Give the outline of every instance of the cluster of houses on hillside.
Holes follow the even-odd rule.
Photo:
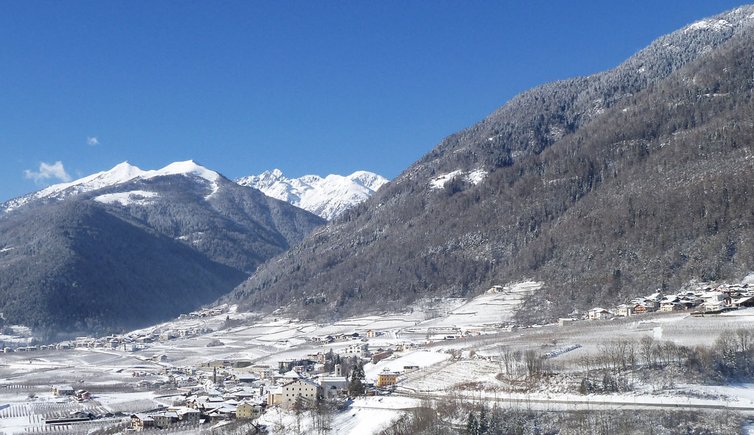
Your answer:
[[[214,360],[190,367],[180,367],[173,364],[169,356],[154,349],[162,348],[158,343],[212,332],[210,328],[173,325],[166,327],[98,338],[80,337],[50,345],[6,348],[4,352],[49,350],[100,349],[109,353],[139,351],[139,359],[145,363],[133,366],[131,387],[137,390],[160,392],[159,396],[167,398],[164,406],[148,411],[131,409],[130,424],[132,430],[174,429],[181,430],[197,425],[247,419],[252,422],[271,407],[292,408],[310,408],[324,400],[344,405],[352,394],[380,394],[381,389],[391,388],[397,384],[400,373],[391,371],[380,373],[373,384],[364,380],[363,363],[376,363],[415,346],[410,342],[370,347],[370,340],[384,334],[379,330],[353,330],[343,333],[310,337],[310,341],[324,346],[316,353],[312,353],[300,359],[281,361],[275,366],[254,364],[251,360]],[[69,385],[61,384],[53,387],[52,394],[57,397],[77,401],[97,400],[87,391],[86,382],[80,382],[75,389]],[[224,315],[223,310],[204,310],[183,316],[191,318]],[[349,384],[349,375],[360,372],[359,376],[358,389]],[[109,417],[109,415],[82,415],[81,420]],[[405,370],[418,369],[418,366],[405,366]],[[348,373],[341,371],[346,366]],[[351,371],[356,366],[360,371]]]
[[[340,365],[335,365],[332,371],[324,372],[319,356],[313,355],[311,359],[281,362],[277,369],[264,365],[253,365],[248,361],[213,361],[197,368],[175,367],[166,366],[159,372],[133,371],[135,377],[160,378],[159,385],[155,382],[150,384],[151,388],[159,387],[176,394],[172,399],[172,405],[149,412],[133,413],[130,417],[132,430],[183,428],[208,423],[216,423],[238,419],[254,421],[270,407],[280,407],[285,409],[314,407],[319,401],[326,400],[337,403],[344,403],[348,397],[348,378],[342,374]],[[52,388],[53,395],[79,401],[93,399],[89,392],[60,384]],[[383,387],[394,385],[397,380],[397,372],[392,379],[378,379],[378,386]],[[282,373],[280,368],[292,368]]]
[[[42,350],[65,350],[79,348],[105,349],[118,350],[129,352],[133,352],[144,349],[148,343],[162,342],[179,338],[183,338],[195,336],[212,332],[212,329],[204,327],[194,327],[196,328],[176,329],[172,329],[156,333],[132,333],[124,335],[113,335],[95,338],[86,336],[78,337],[72,340],[63,341],[55,344],[43,345],[36,345],[12,347],[8,346],[1,350],[6,353]]]
[[[625,317],[653,312],[672,312],[688,310],[701,314],[707,313],[711,314],[739,308],[754,306],[754,288],[746,284],[724,284],[719,286],[700,286],[692,290],[681,291],[675,294],[664,294],[659,291],[648,296],[636,298],[627,303],[622,304],[610,309],[596,307],[589,310],[583,319],[594,320],[608,319],[614,317]],[[561,324],[566,323],[568,319],[561,319]]]
[[[349,379],[341,370],[341,364],[331,364],[335,358],[348,358],[352,361],[375,362],[391,356],[396,348],[370,350],[368,345],[349,333],[348,337],[352,342],[335,353],[331,351],[311,354],[302,359],[279,361],[277,368],[266,365],[255,365],[247,360],[218,360],[207,362],[196,368],[165,367],[161,375],[167,377],[173,389],[183,392],[185,399],[175,406],[156,412],[131,415],[133,429],[138,430],[149,428],[167,428],[183,424],[195,424],[220,420],[247,419],[253,420],[262,415],[268,408],[276,406],[286,409],[314,407],[319,401],[326,400],[338,403],[344,403],[349,395]],[[378,375],[375,384],[363,383],[366,394],[378,394],[380,389],[391,388],[398,382],[399,372],[385,371]],[[134,372],[136,376],[143,376],[141,372]],[[330,372],[324,369],[329,366]]]
[[[185,425],[208,423],[237,419],[255,420],[269,408],[277,406],[286,409],[314,407],[319,401],[326,400],[338,403],[346,402],[348,395],[348,378],[342,374],[340,366],[336,364],[332,372],[325,373],[316,358],[281,362],[279,368],[293,367],[284,373],[265,365],[248,365],[241,361],[213,361],[198,369],[194,376],[185,377],[185,370],[170,370],[173,379],[182,378],[191,381],[177,390],[185,392],[185,399],[169,408],[149,413],[139,413],[131,415],[131,427],[135,430],[154,428],[165,429]],[[376,388],[385,388],[396,384],[399,373],[385,372],[378,377]]]
[[[338,403],[347,401],[349,380],[339,364],[331,364],[334,359],[348,358],[352,362],[375,362],[391,356],[395,349],[378,348],[372,353],[368,345],[349,334],[350,343],[335,352],[320,352],[308,355],[302,359],[280,361],[276,367],[265,365],[254,365],[250,360],[214,360],[194,368],[165,366],[160,373],[159,387],[177,390],[186,398],[173,406],[156,412],[132,414],[132,429],[167,428],[183,425],[237,419],[255,419],[264,413],[267,408],[276,406],[287,409],[312,407],[324,399]],[[379,374],[374,385],[363,382],[367,394],[376,394],[380,389],[393,387],[398,381],[399,373],[387,371]],[[135,371],[134,376],[147,378],[154,375],[143,371]],[[152,382],[151,388],[159,386]],[[332,368],[328,372],[325,367]]]

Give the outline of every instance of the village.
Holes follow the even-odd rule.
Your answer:
[[[643,297],[636,298],[627,303],[621,304],[611,309],[596,307],[589,310],[581,319],[586,320],[602,320],[614,317],[626,317],[655,312],[666,313],[680,311],[693,310],[693,315],[716,314],[740,308],[754,307],[754,288],[750,287],[748,283],[742,284],[724,284],[717,286],[701,284],[692,289],[683,291],[673,294],[664,294],[660,291]],[[573,317],[560,319],[559,324],[563,324],[578,319]]]
[[[0,366],[0,433],[87,433],[91,428],[189,433],[241,425],[253,432],[284,433],[296,416],[305,413],[339,421],[332,427],[365,427],[372,409],[427,395],[462,390],[482,379],[493,389],[507,390],[506,378],[497,375],[508,372],[506,357],[532,349],[549,363],[558,366],[578,365],[583,356],[600,352],[604,340],[627,339],[636,340],[647,335],[680,343],[711,343],[723,331],[748,325],[752,300],[750,283],[702,285],[669,296],[658,292],[608,310],[596,309],[554,324],[523,328],[512,323],[512,312],[525,295],[534,294],[542,283],[529,282],[495,287],[471,300],[435,299],[424,302],[405,313],[347,319],[330,324],[301,321],[274,315],[261,316],[236,312],[232,306],[213,307],[187,314],[173,321],[122,334],[99,337],[80,337],[52,344],[40,344],[22,340],[6,341]],[[517,361],[519,374],[526,373],[525,358]],[[403,410],[379,411],[398,417]],[[612,318],[621,322],[592,322]],[[361,417],[360,426],[351,421]]]
[[[54,414],[44,420],[45,425],[73,427],[78,424],[101,421],[111,424],[120,417],[121,422],[128,418],[128,427],[133,430],[218,427],[237,420],[249,422],[261,433],[265,426],[252,424],[270,408],[277,407],[287,410],[307,410],[325,407],[331,410],[345,408],[352,397],[390,394],[399,377],[398,371],[382,370],[372,382],[365,379],[364,364],[377,364],[395,352],[416,348],[413,343],[370,348],[369,341],[385,334],[371,329],[307,337],[307,341],[318,347],[330,346],[328,351],[322,350],[299,357],[280,360],[275,364],[257,364],[249,359],[222,359],[202,361],[190,366],[173,364],[170,357],[156,349],[213,332],[211,327],[205,327],[166,328],[160,332],[151,330],[98,338],[82,337],[54,344],[4,347],[5,354],[25,355],[32,367],[36,362],[36,354],[53,351],[63,357],[70,352],[89,352],[127,355],[145,363],[132,366],[130,388],[134,391],[155,391],[170,404],[131,413],[112,413],[101,407],[86,407],[85,411],[71,412],[67,415]],[[68,402],[78,404],[97,403],[98,394],[63,383],[51,385],[47,396],[58,404]],[[182,316],[182,320],[201,319],[216,320],[227,314],[227,307],[220,309],[208,309]],[[216,338],[207,342],[206,347],[210,353],[217,344]],[[410,365],[402,368],[407,371],[417,370],[420,366]]]

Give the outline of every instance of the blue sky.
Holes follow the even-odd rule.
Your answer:
[[[661,35],[739,4],[726,1],[517,1],[112,1],[17,1],[3,1],[0,16],[0,201],[33,191],[66,177],[74,178],[107,169],[126,159],[143,169],[156,169],[173,161],[193,159],[232,178],[278,167],[288,175],[346,173],[365,168],[393,178],[449,134],[474,123],[518,93],[548,81],[589,74],[614,66]]]

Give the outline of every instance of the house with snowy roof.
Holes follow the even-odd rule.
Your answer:
[[[322,396],[326,399],[336,398],[344,395],[347,388],[348,383],[346,377],[342,376],[322,376],[319,380],[322,393]]]
[[[69,385],[56,385],[52,387],[52,392],[54,396],[72,396],[75,394],[75,390]]]
[[[597,320],[606,319],[610,317],[610,312],[607,310],[603,308],[599,307],[596,307],[589,310],[588,315],[589,320]]]
[[[616,315],[619,316],[624,317],[628,317],[634,314],[634,305],[628,304],[619,304],[616,310]]]
[[[140,431],[145,429],[150,428],[156,427],[154,419],[146,414],[138,413],[131,415],[131,428],[137,431]]]
[[[297,404],[307,407],[314,405],[318,399],[320,386],[308,379],[299,378],[288,382],[278,387],[268,391],[268,398],[267,402],[268,406],[278,405],[285,408],[291,408]]]
[[[243,401],[237,405],[236,410],[236,418],[241,419],[255,419],[262,415],[264,409],[262,405],[257,403],[253,403],[248,401]]]

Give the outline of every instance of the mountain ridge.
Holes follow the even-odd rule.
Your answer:
[[[421,297],[476,295],[493,285],[528,279],[546,282],[544,289],[521,310],[528,321],[547,320],[593,304],[611,303],[646,290],[680,285],[689,278],[722,279],[744,275],[754,267],[753,248],[745,235],[754,225],[744,212],[752,207],[749,191],[751,161],[745,153],[751,141],[751,66],[753,6],[745,6],[692,24],[659,38],[616,67],[601,73],[544,84],[513,98],[479,123],[451,135],[368,200],[318,231],[275,261],[266,264],[224,300],[239,303],[247,310],[272,309],[282,306],[313,317],[337,317],[356,313],[398,309]],[[714,172],[715,164],[734,170],[737,178],[731,179]],[[468,173],[485,171],[479,183],[469,182]],[[696,198],[697,203],[685,203],[677,198]],[[675,219],[680,229],[662,222]],[[661,169],[676,177],[668,181]],[[650,235],[643,234],[643,227],[655,231]]]
[[[235,181],[241,185],[252,187],[260,190],[267,195],[287,202],[311,212],[327,220],[335,219],[345,211],[357,205],[370,197],[385,184],[389,181],[378,174],[366,171],[358,171],[346,176],[331,174],[325,177],[321,177],[317,175],[306,175],[292,179],[285,176],[281,170],[276,169],[254,176],[241,177]]]
[[[124,327],[134,327],[169,318],[211,302],[232,289],[263,262],[287,249],[324,222],[321,218],[284,202],[266,196],[257,190],[239,185],[191,160],[173,163],[157,170],[145,171],[124,162],[107,171],[102,171],[69,183],[61,183],[4,204],[0,220],[0,310],[8,321],[43,329],[102,333]]]
[[[210,182],[216,182],[221,177],[217,172],[209,170],[192,160],[171,163],[161,169],[145,171],[126,161],[119,163],[109,170],[99,172],[68,182],[54,184],[37,191],[10,200],[0,204],[0,209],[9,212],[30,202],[42,199],[63,199],[71,195],[75,195],[124,183],[137,179],[145,179],[169,175],[196,175]]]

